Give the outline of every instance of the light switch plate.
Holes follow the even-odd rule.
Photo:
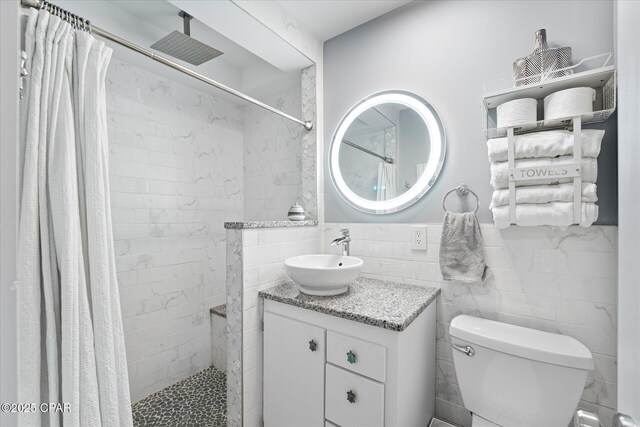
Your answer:
[[[426,226],[413,226],[411,229],[411,250],[422,250],[427,251],[427,230]]]

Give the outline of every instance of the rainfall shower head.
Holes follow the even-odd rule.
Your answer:
[[[199,65],[223,54],[224,53],[200,41],[190,37],[190,21],[193,17],[182,10],[178,15],[183,18],[184,28],[184,33],[176,30],[172,32],[152,45],[151,48],[159,51],[194,65]]]

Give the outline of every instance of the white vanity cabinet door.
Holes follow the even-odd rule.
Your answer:
[[[326,370],[326,395],[325,400],[327,420],[343,427],[384,427],[384,385],[380,383],[331,365],[327,363]]]
[[[324,388],[325,354],[325,329],[271,313],[266,312],[264,319],[264,427],[325,427],[324,407]]]

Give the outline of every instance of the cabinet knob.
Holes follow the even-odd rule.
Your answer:
[[[347,361],[351,364],[357,363],[356,362],[356,354],[351,351],[350,351],[346,354],[347,356]]]
[[[317,344],[313,339],[309,341],[309,349],[313,352],[317,350]]]
[[[356,397],[355,393],[351,390],[350,389],[347,393],[347,400],[351,403],[355,403],[356,399]]]

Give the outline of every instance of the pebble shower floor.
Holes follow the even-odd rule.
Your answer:
[[[132,405],[134,427],[173,427],[177,426],[194,427],[221,427],[227,425],[226,416],[226,374],[211,367],[164,389]]]

